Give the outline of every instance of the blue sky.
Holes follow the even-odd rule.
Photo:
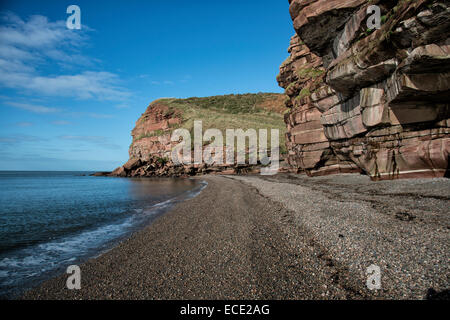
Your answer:
[[[275,81],[279,66],[288,55],[286,50],[293,32],[286,0],[241,0],[213,1],[209,0],[89,1],[9,1],[1,0],[0,8],[0,170],[111,170],[128,160],[128,148],[131,142],[130,132],[139,116],[143,113],[150,102],[161,97],[185,97],[254,92],[282,92]],[[69,30],[66,26],[67,6],[77,4],[81,10],[82,30]]]

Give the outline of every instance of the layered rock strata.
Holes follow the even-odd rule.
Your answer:
[[[235,95],[211,97],[204,98],[208,102],[211,101],[211,105],[198,106],[194,103],[190,104],[191,99],[201,100],[202,98],[194,98],[181,100],[175,99],[160,99],[152,102],[138,120],[131,134],[133,138],[129,150],[129,159],[127,163],[119,167],[109,174],[98,174],[105,175],[128,177],[155,176],[189,176],[201,174],[236,174],[259,173],[262,166],[260,163],[250,164],[248,160],[245,164],[237,164],[237,154],[242,152],[247,159],[249,152],[248,146],[240,151],[234,150],[234,162],[227,159],[227,150],[225,145],[222,151],[223,157],[222,161],[215,161],[209,164],[205,161],[195,165],[193,149],[191,153],[191,164],[187,165],[174,164],[172,157],[172,151],[179,142],[171,141],[173,131],[178,128],[186,128],[193,134],[192,120],[203,120],[205,126],[219,124],[231,128],[246,124],[246,120],[262,121],[262,127],[274,123],[283,128],[282,114],[286,109],[284,105],[284,96],[280,94],[237,95],[250,106],[247,111],[239,109],[239,103],[234,102]],[[220,108],[215,107],[214,102],[223,107],[225,103],[229,103],[228,109],[224,111]],[[204,142],[202,153],[209,145]],[[229,111],[233,108],[242,113],[233,114],[234,110]],[[239,117],[243,118],[241,123]],[[254,99],[255,104],[251,105]],[[214,152],[210,155],[214,157]],[[191,149],[194,147],[192,142]]]
[[[291,109],[285,118],[288,130],[286,138],[289,153],[288,160],[291,166],[310,175],[318,175],[342,172],[361,172],[367,174],[374,180],[416,177],[440,177],[448,175],[448,168],[450,144],[449,132],[450,116],[450,6],[448,1],[403,1],[321,0],[291,0],[290,11],[296,33],[289,47],[290,57],[282,64],[277,80],[289,98],[287,106]],[[377,5],[381,10],[381,29],[368,30],[366,21],[372,15],[366,13],[369,5]]]

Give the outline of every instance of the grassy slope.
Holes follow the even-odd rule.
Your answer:
[[[258,129],[268,129],[269,140],[268,141],[270,146],[270,129],[280,129],[280,152],[286,153],[285,140],[286,127],[283,118],[283,113],[287,110],[284,106],[284,96],[279,94],[261,93],[258,94],[230,95],[199,98],[177,99],[168,98],[158,100],[158,102],[168,105],[170,109],[181,112],[183,123],[176,127],[172,127],[172,130],[178,128],[185,128],[191,131],[195,120],[202,120],[203,124],[203,131],[209,128],[216,128],[222,131],[225,138],[225,129],[234,129],[241,128],[245,130],[252,128],[258,131]]]

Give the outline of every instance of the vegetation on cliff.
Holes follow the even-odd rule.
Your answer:
[[[169,123],[167,127],[154,130],[146,130],[134,139],[134,142],[144,138],[166,135],[178,128],[193,129],[194,121],[202,120],[203,126],[203,130],[214,128],[221,130],[224,134],[226,129],[236,129],[240,128],[244,130],[251,128],[256,129],[280,129],[280,150],[282,154],[286,151],[285,142],[285,137],[286,127],[283,118],[283,114],[287,109],[284,105],[285,96],[280,94],[270,93],[258,93],[256,94],[244,94],[203,97],[199,98],[195,97],[185,99],[165,98],[154,101],[149,107],[158,106],[158,110],[162,108],[165,109],[162,113],[169,118],[175,118],[180,119],[180,121]],[[139,120],[144,122],[148,119],[145,115]],[[270,130],[269,131],[269,145],[270,143]]]
[[[178,143],[177,141],[171,141],[173,131],[180,128],[187,129],[193,136],[194,121],[202,121],[202,128],[203,132],[209,129],[219,129],[225,138],[227,129],[240,129],[244,130],[253,129],[258,133],[260,129],[266,129],[268,136],[267,147],[271,149],[271,129],[279,129],[279,146],[281,155],[286,154],[286,129],[284,121],[284,114],[288,110],[285,105],[286,95],[271,93],[260,93],[256,94],[244,94],[182,99],[168,98],[159,99],[151,103],[146,110],[137,121],[132,133],[133,139],[129,149],[130,161],[113,171],[112,175],[117,176],[182,176],[213,173],[231,174],[242,173],[257,173],[262,163],[255,164],[219,163],[195,165],[175,165],[171,160],[171,152]],[[244,151],[247,160],[249,150]],[[204,145],[209,144],[205,140]]]

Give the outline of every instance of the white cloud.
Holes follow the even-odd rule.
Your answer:
[[[3,43],[20,46],[34,48],[49,48],[53,47],[57,44],[65,43],[76,44],[83,39],[84,34],[67,29],[64,21],[49,22],[46,16],[36,15],[30,17],[28,21],[24,21],[15,14],[7,12],[1,16],[3,24],[0,28],[0,41]]]
[[[114,118],[114,116],[109,114],[92,113],[92,112],[90,113],[86,113],[87,116],[92,118],[99,119],[109,119]]]
[[[32,122],[18,122],[17,121],[16,126],[21,127],[30,127],[34,125]]]
[[[58,120],[56,121],[52,121],[51,123],[55,125],[63,126],[70,125],[71,123],[71,122],[63,120]]]
[[[185,83],[192,79],[192,76],[190,75],[186,75],[183,77],[184,78],[180,80],[181,83]]]
[[[0,136],[0,144],[7,145],[13,145],[25,143],[30,143],[46,141],[47,140],[40,137],[39,137],[31,135],[17,134],[11,134],[7,136]]]
[[[121,109],[127,109],[131,107],[127,104],[118,104],[120,105],[116,105],[115,108],[120,110]]]
[[[39,105],[34,105],[25,103],[11,102],[6,102],[4,103],[15,108],[26,110],[35,113],[43,114],[60,112],[61,110],[62,109],[48,107]]]
[[[8,101],[4,101],[3,104],[14,108],[25,110],[31,112],[40,114],[44,114],[59,113],[61,116],[74,118],[83,117],[87,117],[97,119],[109,119],[114,118],[114,115],[104,113],[86,112],[73,112],[69,110],[61,108],[48,107],[46,106],[33,104],[18,102]],[[66,125],[72,123],[65,121],[54,121],[51,123],[58,125]],[[7,97],[4,98],[8,99]]]
[[[46,96],[53,96],[72,97],[80,99],[114,100],[122,101],[130,95],[126,90],[119,86],[119,77],[111,72],[86,70],[71,74],[47,74],[41,70],[51,65],[57,65],[70,68],[91,66],[95,65],[95,60],[80,54],[80,49],[88,39],[86,32],[91,29],[83,25],[83,31],[67,29],[64,21],[50,22],[43,16],[33,16],[25,21],[11,13],[5,13],[0,18],[0,86],[21,90],[31,94],[40,94]]]
[[[88,117],[96,119],[109,119],[114,118],[114,116],[109,114],[103,113],[85,112],[69,112],[68,111],[67,116],[74,117]]]
[[[45,95],[72,97],[83,99],[116,100],[121,100],[127,97],[127,94],[115,85],[118,80],[117,76],[108,72],[95,72],[87,71],[80,74],[74,75],[48,76],[47,77],[39,76],[27,77],[29,76],[18,75],[12,79],[9,76],[9,83],[18,86],[38,92]],[[3,80],[0,75],[0,82]]]
[[[60,139],[68,141],[87,142],[103,148],[110,149],[119,149],[121,148],[118,144],[111,143],[109,138],[102,136],[88,136],[68,135],[64,135],[59,137]]]

